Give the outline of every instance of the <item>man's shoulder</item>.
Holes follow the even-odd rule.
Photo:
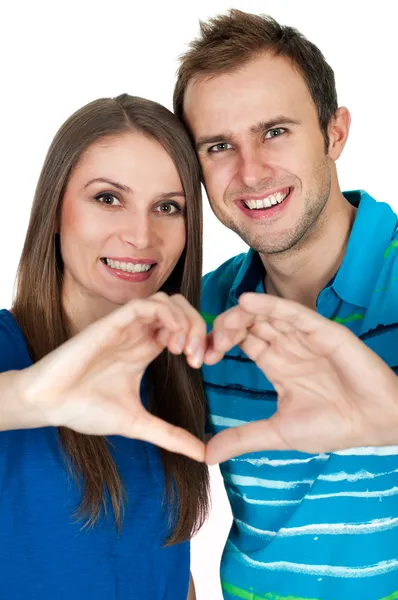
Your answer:
[[[380,258],[378,275],[372,289],[363,324],[363,330],[360,336],[362,340],[386,362],[393,368],[398,369],[398,244],[398,229],[385,248],[383,254]]]
[[[385,246],[381,260],[381,265],[377,287],[379,293],[386,294],[393,294],[396,296],[398,289],[398,225],[395,229],[391,238]]]
[[[385,251],[384,256],[385,264],[391,264],[398,265],[398,221],[397,225],[393,234],[392,238]]]
[[[230,291],[235,281],[238,272],[246,256],[245,252],[229,259],[222,264],[215,270],[206,274],[202,280],[202,310],[206,311],[223,310],[227,307]]]
[[[0,310],[0,372],[25,368],[31,364],[24,337],[20,328],[13,315],[7,310]]]

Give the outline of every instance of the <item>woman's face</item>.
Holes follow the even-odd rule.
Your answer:
[[[64,266],[63,300],[75,310],[92,310],[97,317],[134,298],[145,298],[159,290],[174,269],[185,247],[185,198],[181,181],[174,163],[166,151],[156,140],[135,132],[101,139],[88,148],[72,172],[63,199],[60,222],[60,236],[61,250]]]

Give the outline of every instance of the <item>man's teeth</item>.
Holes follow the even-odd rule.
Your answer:
[[[148,272],[153,265],[151,264],[139,264],[135,263],[125,262],[114,261],[108,258],[105,261],[108,267],[119,270],[132,273]]]
[[[260,200],[246,200],[244,201],[247,208],[252,209],[250,210],[256,209],[260,209],[269,208],[284,201],[289,194],[289,192],[283,194],[281,193],[277,193],[267,197],[267,198]]]

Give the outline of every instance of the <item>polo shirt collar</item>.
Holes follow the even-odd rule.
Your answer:
[[[343,261],[336,275],[329,285],[341,299],[353,305],[367,308],[369,300],[373,291],[384,260],[384,255],[397,227],[397,216],[388,204],[377,201],[363,190],[343,192],[345,197],[350,203],[358,208]],[[258,253],[250,249],[245,256],[232,285],[230,292],[230,302],[237,305],[239,296],[245,292],[254,292],[264,293],[264,279],[265,271],[260,257]]]

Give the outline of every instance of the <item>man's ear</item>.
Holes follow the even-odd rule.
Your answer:
[[[336,161],[340,156],[345,146],[349,133],[351,121],[351,115],[347,108],[343,107],[340,107],[332,118],[328,127],[329,143],[328,154],[332,160]]]

